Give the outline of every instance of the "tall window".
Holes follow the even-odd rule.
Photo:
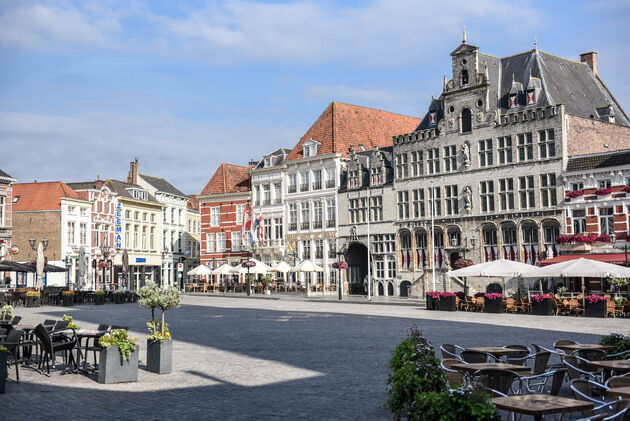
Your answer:
[[[236,223],[238,224],[242,224],[243,220],[243,216],[245,211],[245,204],[237,204],[236,207]]]
[[[297,205],[293,203],[289,205],[288,216],[289,222],[288,220],[289,225],[288,229],[293,231],[297,229]]]
[[[328,168],[326,171],[327,176],[326,187],[329,188],[334,188],[336,185],[335,168]]]
[[[479,163],[481,167],[489,166],[493,165],[492,143],[492,139],[485,140],[480,140],[478,144],[479,146]]]
[[[484,181],[480,183],[480,192],[481,212],[495,212],[494,201],[494,181]]]
[[[282,218],[274,218],[274,238],[279,240],[284,238],[283,237],[283,223]]]
[[[323,214],[322,209],[322,203],[319,201],[314,201],[313,204],[313,216],[314,214],[313,221],[314,223],[313,228],[318,229],[322,227]]]
[[[5,213],[5,196],[0,196],[0,226],[4,226],[5,225],[4,221]]]
[[[75,244],[75,223],[73,222],[68,222],[68,244]]]
[[[387,261],[388,267],[388,272],[389,278],[395,279],[396,277],[396,262],[393,260],[389,260]]]
[[[402,154],[397,154],[395,158],[396,172],[396,177],[399,179],[408,177],[408,157],[406,153]]]
[[[337,257],[336,254],[336,240],[334,239],[328,239],[328,257],[332,259]]]
[[[538,132],[539,138],[539,151],[541,160],[542,159],[555,157],[555,148],[554,129],[548,129],[546,130],[542,130]]]
[[[336,202],[334,198],[332,199],[328,199],[326,203],[327,209],[327,227],[332,229],[335,225],[336,216],[335,218],[336,209]]]
[[[428,190],[432,193],[430,198],[432,202],[432,211],[434,216],[440,216],[441,214],[441,188],[439,187],[435,187],[431,188]]]
[[[262,197],[263,203],[264,205],[268,205],[271,204],[271,186],[268,184],[266,184],[262,186],[263,188],[263,199]]]
[[[605,180],[600,180],[598,181],[600,190],[601,189],[608,188],[610,188],[612,184],[612,180],[610,179],[603,179]]]
[[[350,199],[349,202],[349,208],[350,222],[354,224],[359,222],[359,199]]]
[[[211,210],[211,226],[214,227],[218,227],[220,224],[220,207],[216,206],[218,207],[212,207]]]
[[[376,273],[375,272],[376,278],[381,279],[385,277],[385,262],[381,260],[382,261],[375,261]]]
[[[314,170],[313,173],[313,190],[320,190],[322,187],[322,175],[321,170]]]
[[[309,229],[310,227],[310,206],[309,202],[305,202],[301,203],[301,225],[302,229]]]
[[[296,192],[297,188],[297,175],[295,174],[289,174],[288,176],[287,189],[288,193],[292,193]]]
[[[370,219],[373,222],[383,221],[383,203],[382,196],[374,196],[370,198]]]
[[[215,235],[214,233],[210,233],[208,234],[207,235],[207,246],[208,252],[215,252],[216,249],[215,244]]]
[[[274,203],[277,204],[281,203],[282,194],[281,189],[281,183],[278,183],[274,184]]]
[[[322,259],[323,257],[323,240],[321,239],[316,239],[315,242],[315,259]]]
[[[348,171],[348,174],[347,187],[352,189],[360,186],[359,179],[359,175],[360,171],[357,169],[353,170]]]
[[[512,178],[506,178],[504,179],[499,179],[499,190],[500,206],[500,210],[504,211],[509,210],[515,210],[514,193],[514,184]]]
[[[540,186],[541,196],[541,203],[542,207],[557,206],[556,189],[556,178],[555,174],[542,174],[540,177],[541,182]]]
[[[309,189],[309,183],[310,181],[309,172],[303,172],[305,173],[301,173],[301,180],[300,191],[308,191]]]
[[[125,248],[131,248],[130,237],[130,224],[126,224],[125,229]]]
[[[443,147],[444,155],[444,169],[446,172],[457,171],[457,149],[455,145],[452,145]]]
[[[440,171],[439,158],[439,149],[437,148],[428,149],[427,154],[428,173],[431,174],[439,173]]]
[[[311,244],[310,240],[305,240],[307,241],[302,241],[302,259],[311,259]],[[311,276],[308,273],[307,276]]]
[[[450,186],[445,186],[446,215],[454,215],[458,214],[458,185],[452,185]]]
[[[413,214],[414,218],[425,217],[424,189],[413,189]]]
[[[272,231],[272,226],[271,221],[273,221],[269,218],[264,218],[263,221],[263,236],[264,242],[267,242],[272,239],[271,235]]]
[[[239,231],[233,231],[231,234],[231,250],[237,252],[237,251],[241,251],[241,232]]]
[[[217,252],[222,252],[226,251],[226,233],[224,232],[220,232],[216,233],[216,248]]]
[[[534,184],[534,176],[527,176],[519,177],[519,186],[520,208],[523,209],[535,208]]]
[[[532,133],[517,134],[518,142],[518,161],[521,162],[528,161],[533,159],[533,152]]]
[[[151,227],[150,231],[150,235],[149,244],[150,250],[154,250],[155,248],[155,227]]]
[[[499,164],[508,164],[513,162],[512,154],[512,140],[510,135],[505,137],[498,137],[498,154]]]
[[[411,152],[411,160],[412,176],[419,176],[423,174],[423,152],[421,151],[415,151]]]
[[[573,225],[573,233],[575,234],[586,233],[586,213],[585,209],[575,209],[572,211]]]
[[[409,195],[408,191],[400,191],[397,193],[398,201],[398,217],[401,219],[405,219],[409,218]]]
[[[470,110],[471,109],[465,108],[462,110],[461,117],[461,123],[462,121],[461,132],[463,133],[467,133],[472,131],[472,114]]]
[[[134,230],[133,247],[134,249],[138,249],[138,225],[134,225]]]
[[[87,224],[85,223],[81,223],[80,226],[80,245],[87,245]]]
[[[147,235],[146,226],[142,227],[142,249],[145,250],[146,250],[147,242]]]
[[[605,208],[599,208],[600,222],[600,233],[608,235],[614,233],[614,214],[613,207],[609,207]]]

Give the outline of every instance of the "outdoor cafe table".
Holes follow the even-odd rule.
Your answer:
[[[489,346],[490,347],[474,347],[466,348],[466,351],[472,351],[486,353],[490,354],[496,357],[499,357],[511,354],[520,353],[524,351],[521,349],[509,348]]]
[[[463,363],[459,364],[453,364],[451,367],[460,371],[466,371],[470,373],[473,373],[479,370],[486,369],[499,369],[508,370],[516,372],[528,372],[532,369],[530,367],[518,365],[503,363],[471,363],[469,364]]]
[[[569,354],[577,350],[591,350],[596,349],[608,351],[615,349],[615,346],[609,346],[597,344],[567,344],[565,345],[557,345],[556,348],[561,350]]]
[[[577,400],[553,395],[535,394],[527,394],[493,398],[492,402],[497,408],[508,411],[528,415],[534,416],[534,420],[542,420],[543,415],[562,413],[576,412],[591,409],[594,407],[593,403],[586,401]]]
[[[626,373],[630,372],[630,360],[605,360],[603,361],[592,361],[588,362],[588,365],[595,368],[600,368],[613,371],[616,373]]]
[[[606,391],[607,395],[620,397],[621,398],[630,398],[630,386],[624,386],[626,387],[611,388]]]

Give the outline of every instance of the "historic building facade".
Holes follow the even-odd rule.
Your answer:
[[[556,236],[563,231],[566,223],[563,205],[562,175],[570,155],[581,149],[597,153],[620,142],[611,135],[606,139],[586,123],[608,124],[625,131],[629,120],[598,77],[595,52],[582,55],[583,64],[541,52],[537,49],[505,58],[500,58],[480,53],[477,47],[467,44],[465,38],[462,43],[452,54],[452,79],[445,78],[441,96],[432,100],[423,121],[414,132],[394,136],[394,165],[397,214],[396,229],[396,245],[398,260],[398,277],[411,283],[412,295],[423,296],[426,291],[458,289],[462,286],[444,275],[463,256],[477,263],[504,258],[533,264],[558,254]],[[571,94],[577,90],[584,94],[577,97]]]
[[[186,257],[184,277],[186,276],[186,272],[200,265],[200,247],[201,225],[201,220],[199,206],[199,202],[196,195],[188,195],[189,200],[187,207],[185,242],[184,240],[185,249],[184,253]]]
[[[200,263],[215,268],[224,263],[235,265],[250,257],[249,249],[251,242],[249,234],[252,221],[250,202],[251,195],[250,182],[250,176],[248,171],[252,168],[223,163],[219,166],[198,197],[200,209],[201,223],[201,250]]]
[[[8,174],[1,170],[0,171],[0,260],[11,260],[12,234],[12,203],[13,197],[12,190],[12,184],[17,181]]]

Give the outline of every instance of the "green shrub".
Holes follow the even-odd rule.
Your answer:
[[[418,421],[432,421],[436,420],[445,421],[482,421],[499,420],[500,418],[495,407],[490,400],[489,394],[482,389],[473,389],[469,387],[452,390],[447,392],[433,392],[417,393],[409,413],[409,420]]]
[[[104,295],[105,293],[105,291],[101,290],[96,290],[95,293],[95,295]]]
[[[149,340],[171,340],[171,336],[168,328],[168,324],[165,321],[165,314],[167,310],[178,308],[180,304],[180,292],[176,287],[161,288],[156,285],[142,287],[138,292],[139,298],[138,302],[140,306],[151,309],[152,317],[149,323],[147,324],[150,332]],[[161,319],[156,319],[154,313],[156,308],[161,309]]]
[[[63,321],[67,322],[68,329],[69,328],[76,330],[80,330],[80,326],[73,322],[73,317],[68,315],[63,315]]]
[[[98,341],[99,345],[105,348],[114,346],[118,347],[123,360],[128,360],[131,354],[136,348],[137,338],[128,336],[127,330],[123,329],[115,329],[110,332],[100,337]]]
[[[446,390],[446,377],[440,366],[440,361],[436,356],[432,347],[415,325],[410,330],[409,335],[397,346],[389,363],[392,373],[388,378],[389,394],[387,405],[392,411],[396,419],[409,413],[417,396],[427,392],[442,392]]]
[[[601,337],[600,342],[601,345],[610,346],[616,347],[609,352],[612,354],[620,353],[625,351],[630,350],[630,337],[625,336],[620,334],[612,333],[610,335]],[[624,355],[616,358],[617,359],[624,359]]]

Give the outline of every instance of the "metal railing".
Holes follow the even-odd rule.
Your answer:
[[[328,220],[326,223],[326,227],[329,228],[334,228],[336,224],[336,222],[333,218],[333,220]]]
[[[301,184],[300,186],[300,190],[301,192],[306,191],[310,190],[309,189],[309,184],[307,183],[305,184]]]
[[[288,188],[288,193],[295,193],[297,190],[297,186],[295,185],[289,185]]]
[[[313,229],[321,229],[322,227],[322,221],[314,221],[313,224]]]
[[[301,225],[301,229],[303,230],[307,230],[310,229],[310,225],[309,222],[303,222]]]
[[[288,230],[291,231],[296,231],[297,229],[297,223],[289,223],[288,226]]]
[[[312,189],[315,190],[320,190],[322,187],[321,182],[314,182],[312,185]]]
[[[336,180],[327,180],[326,183],[326,188],[334,188],[336,186],[335,181]]]

